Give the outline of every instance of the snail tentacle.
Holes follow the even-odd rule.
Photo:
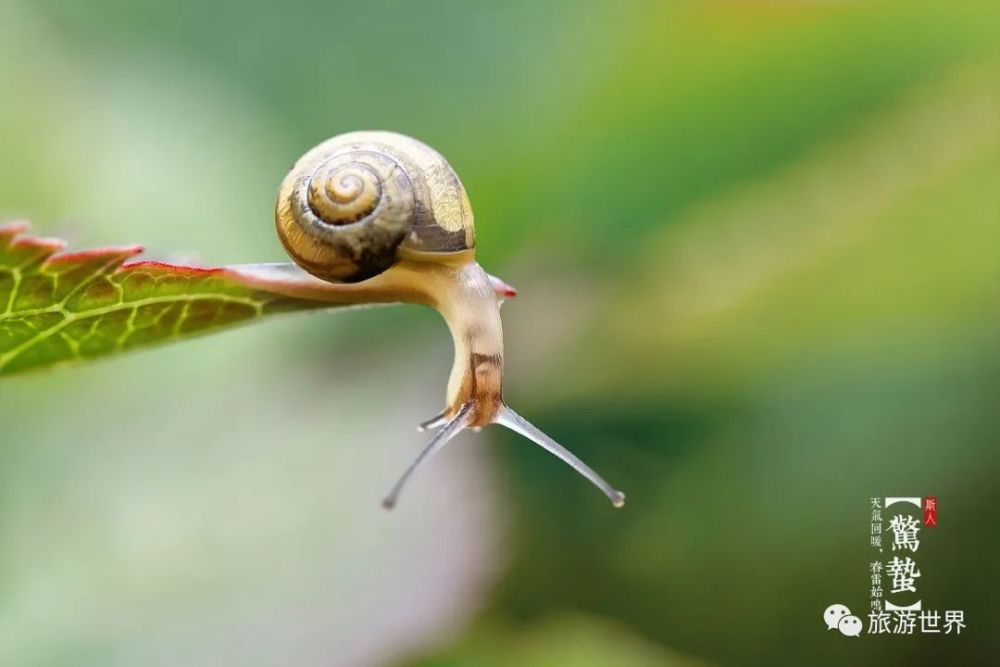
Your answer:
[[[446,410],[439,413],[433,417],[418,424],[417,428],[418,432],[424,432],[437,429],[444,425],[448,422],[447,412]]]
[[[441,430],[436,433],[401,476],[384,499],[382,504],[385,509],[392,509],[395,505],[401,492],[409,478],[424,460],[434,453],[442,448],[468,425],[468,417],[472,409],[470,403],[461,407]]]

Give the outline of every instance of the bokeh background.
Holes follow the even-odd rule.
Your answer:
[[[380,510],[382,493],[424,442],[412,426],[441,408],[451,342],[436,313],[412,307],[295,316],[99,363],[5,380],[0,386],[0,663],[13,666],[238,665],[582,666],[995,664],[1000,655],[999,621],[1000,243],[1000,13],[995,2],[552,2],[102,1],[0,0],[0,216],[32,218],[37,233],[66,237],[78,247],[139,242],[155,257],[215,264],[283,259],[270,219],[276,186],[296,156],[328,136],[352,129],[390,129],[417,136],[445,154],[464,180],[475,209],[482,265],[522,290],[505,308],[509,402],[628,492],[629,506],[618,512],[581,478],[528,442],[495,428],[464,436],[421,471],[395,513]],[[961,636],[844,638],[821,623],[822,609],[835,601],[868,611],[869,496],[937,495],[940,521],[917,553],[926,607],[965,610],[968,627]]]

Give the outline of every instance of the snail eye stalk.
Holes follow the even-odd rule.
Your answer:
[[[615,489],[597,473],[581,460],[542,431],[504,404],[500,409],[495,419],[495,423],[499,424],[525,437],[560,459],[586,478],[609,498],[614,507],[619,508],[623,507],[625,503],[625,494]]]
[[[616,509],[625,505],[625,494],[615,489],[595,471],[572,453],[514,411],[508,405],[502,404],[493,422],[501,425],[532,441],[563,461],[587,479],[605,494]],[[421,463],[444,446],[462,431],[469,427],[473,405],[470,401],[464,404],[450,420],[441,414],[419,425],[419,431],[444,425],[429,441],[392,488],[383,501],[383,507],[388,510],[393,509],[404,486]]]
[[[459,410],[430,440],[398,480],[384,499],[382,503],[384,508],[388,510],[394,509],[403,488],[410,477],[423,461],[431,455],[442,448],[459,433],[468,426],[472,403],[466,403]]]

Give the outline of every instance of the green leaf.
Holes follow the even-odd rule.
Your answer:
[[[104,356],[123,351],[228,328],[273,314],[335,305],[324,301],[324,284],[291,265],[247,265],[216,268],[202,268],[151,261],[128,261],[144,250],[139,246],[112,247],[64,253],[64,241],[25,235],[29,224],[15,221],[0,226],[0,375]]]

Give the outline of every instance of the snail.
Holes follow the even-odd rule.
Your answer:
[[[486,273],[475,260],[475,234],[471,205],[459,177],[439,153],[415,139],[391,132],[367,131],[338,135],[316,146],[299,159],[280,185],[275,210],[276,229],[282,245],[301,270],[291,265],[256,265],[258,276],[263,266],[301,295],[304,291],[344,306],[401,302],[423,304],[437,309],[444,318],[454,339],[455,360],[448,380],[444,410],[417,428],[437,431],[391,489],[382,504],[391,510],[407,481],[423,461],[463,431],[498,423],[533,441],[574,468],[607,495],[615,507],[623,506],[625,498],[587,465],[505,404],[503,396],[503,341],[499,308],[504,298],[516,295],[512,288]]]

